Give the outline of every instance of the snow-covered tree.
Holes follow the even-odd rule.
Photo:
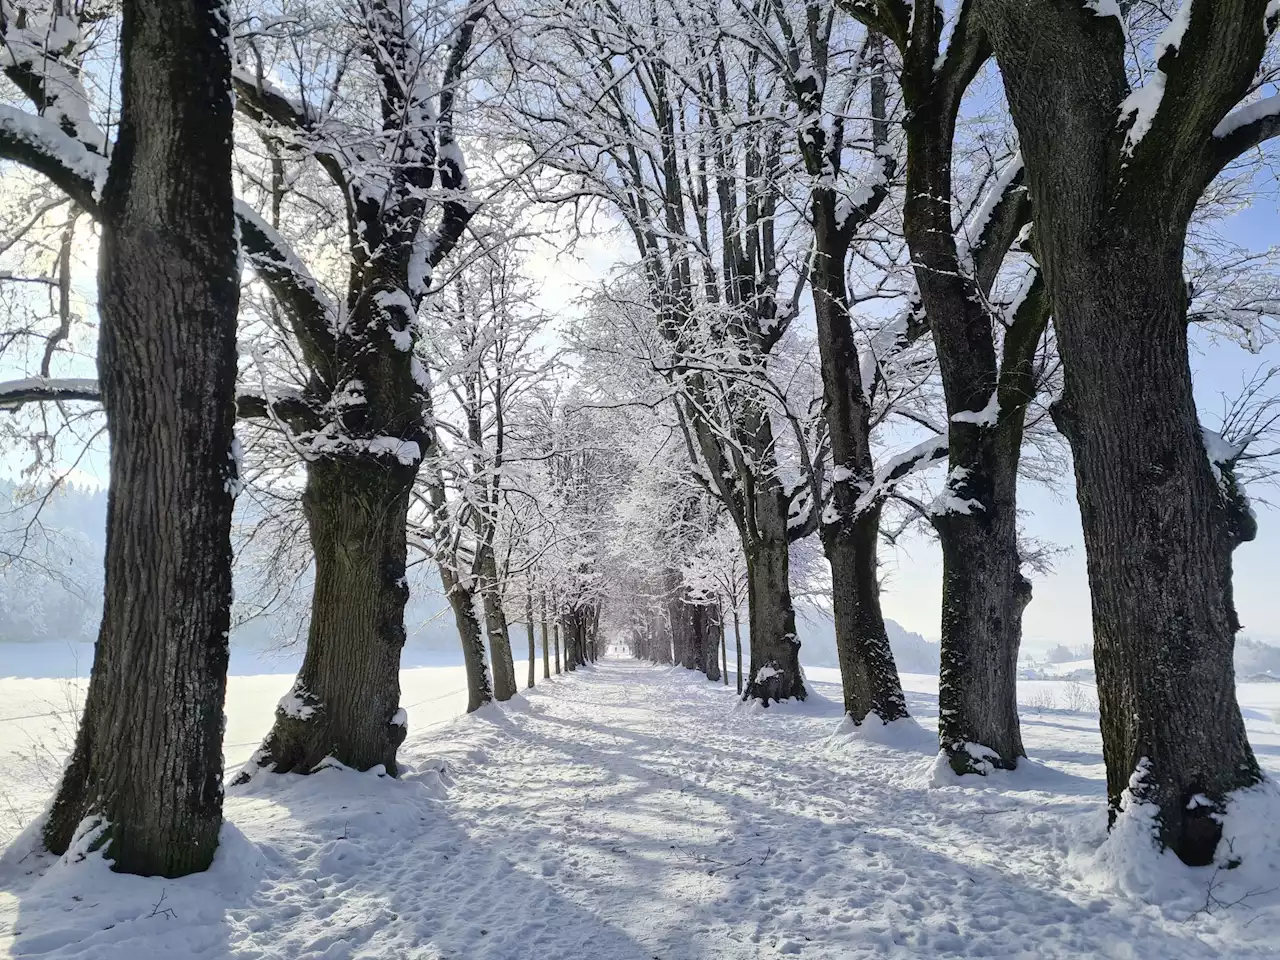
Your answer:
[[[1112,2],[1075,3],[973,0],[974,24],[995,53],[1020,141],[1035,220],[1033,244],[1049,293],[1066,383],[1053,415],[1072,448],[1092,589],[1095,655],[1112,818],[1146,805],[1157,814],[1159,842],[1193,865],[1211,862],[1222,830],[1220,816],[1230,793],[1260,778],[1237,703],[1231,661],[1237,618],[1231,591],[1232,552],[1243,537],[1197,417],[1188,356],[1188,290],[1184,273],[1187,227],[1203,194],[1236,160],[1280,132],[1280,105],[1266,56],[1280,13],[1268,0],[1183,1],[1155,37],[1127,34],[1123,5]]]

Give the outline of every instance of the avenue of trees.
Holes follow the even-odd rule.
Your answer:
[[[222,723],[235,561],[265,570],[260,603],[307,591],[303,666],[242,779],[340,764],[394,775],[409,723],[398,689],[410,580],[438,579],[463,651],[471,711],[517,694],[512,642],[528,654],[528,685],[595,660],[611,638],[642,658],[698,670],[764,705],[806,696],[796,607],[809,603],[832,616],[846,712],[855,724],[887,724],[909,715],[881,610],[881,549],[910,531],[936,538],[943,562],[939,753],[959,776],[1015,768],[1024,757],[1014,686],[1023,619],[1042,554],[1019,533],[1019,484],[1051,482],[1071,465],[1083,525],[1109,807],[1153,806],[1161,844],[1192,865],[1213,862],[1229,795],[1261,779],[1235,696],[1232,551],[1257,533],[1245,485],[1269,477],[1280,415],[1270,372],[1254,374],[1218,420],[1194,403],[1191,331],[1256,352],[1273,342],[1280,305],[1275,254],[1227,241],[1222,224],[1260,199],[1280,124],[1275,0],[958,0],[925,8],[899,0],[1,0],[0,274],[3,440],[47,480],[107,433],[110,474],[102,625],[79,737],[42,833],[54,853],[90,836],[124,872],[178,876],[207,868],[216,847],[223,798]],[[613,262],[580,290],[556,281],[562,260],[607,250]],[[546,286],[569,305],[550,315]]]

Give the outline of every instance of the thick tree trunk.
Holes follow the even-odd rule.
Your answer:
[[[1164,50],[1160,65],[1172,73],[1148,133],[1137,142],[1116,132],[1116,118],[1129,91],[1124,30],[1110,18],[1085,19],[1048,4],[985,0],[975,6],[994,48],[1023,150],[1036,221],[1035,242],[1050,294],[1065,386],[1053,416],[1072,449],[1091,591],[1095,659],[1111,813],[1115,817],[1130,782],[1132,802],[1154,805],[1161,842],[1189,864],[1208,864],[1214,857],[1228,794],[1260,779],[1236,698],[1233,657],[1237,621],[1232,593],[1232,551],[1250,531],[1239,529],[1208,459],[1194,401],[1187,340],[1187,286],[1183,275],[1185,232],[1197,200],[1226,158],[1212,127],[1249,89],[1267,44],[1263,0],[1196,5],[1181,46]]]
[[[417,467],[367,460],[326,458],[309,462],[303,502],[315,555],[315,583],[306,654],[293,688],[278,706],[274,727],[253,761],[278,773],[309,773],[329,756],[358,771],[381,766],[391,775],[397,775],[396,752],[407,734],[406,718],[399,707],[399,662],[405,639],[404,608],[409,595],[405,580],[407,504]]]
[[[741,639],[740,619],[736,604],[733,611],[733,619],[736,655],[736,678],[737,692],[740,696],[743,692],[744,677],[743,670],[743,651]]]
[[[507,619],[501,602],[500,587],[496,564],[491,548],[482,546],[478,569],[483,611],[492,667],[494,696],[497,701],[509,701],[518,691]]]
[[[461,644],[467,680],[468,698],[467,712],[472,712],[494,699],[488,671],[484,642],[480,623],[476,615],[475,600],[473,592],[461,584],[453,571],[442,564],[440,568],[442,582],[453,613]]]
[[[961,774],[986,772],[990,767],[1012,769],[1025,754],[1020,734],[1016,692],[1016,673],[1023,612],[1031,596],[1031,585],[1021,573],[1017,543],[1016,486],[1017,450],[1021,438],[1020,419],[1011,448],[991,447],[965,478],[964,494],[984,506],[965,513],[952,511],[933,517],[943,552],[942,643],[939,682],[939,740],[953,770]]]
[[[781,488],[757,493],[756,522],[760,537],[746,547],[749,614],[750,676],[743,694],[744,699],[759,699],[766,706],[771,702],[794,698],[805,699],[806,691],[799,661],[800,642],[796,634],[795,619],[789,587],[789,560],[785,508]]]
[[[540,601],[540,620],[542,647],[544,679],[550,679],[551,675],[550,664],[549,639],[547,616],[547,603],[545,589],[541,594]]]
[[[558,676],[562,671],[561,640],[561,624],[558,618],[553,621],[552,627],[554,638],[555,672]]]
[[[1023,611],[1030,598],[1030,584],[1021,574],[1017,538],[1016,491],[1026,406],[1035,394],[1031,363],[1049,313],[1042,285],[1035,283],[1011,318],[994,318],[989,297],[993,281],[1029,211],[1023,194],[1010,188],[991,209],[977,237],[970,237],[968,262],[961,264],[953,228],[952,138],[963,87],[955,77],[941,82],[934,71],[935,46],[911,49],[911,67],[901,75],[909,110],[907,184],[904,225],[916,270],[917,283],[938,356],[948,413],[948,501],[955,505],[932,516],[943,550],[939,741],[953,770],[962,774],[1014,767],[1024,754],[1017,711],[1016,674]],[[1004,322],[1004,344],[997,345],[992,330]],[[982,414],[994,410],[994,421]]]
[[[223,703],[227,669],[231,571],[230,525],[236,477],[233,444],[236,315],[239,285],[231,176],[230,62],[225,8],[208,0],[126,0],[123,6],[121,123],[103,196],[99,277],[100,383],[111,443],[103,617],[82,722],[44,831],[44,843],[54,853],[64,853],[79,830],[98,830],[95,842],[120,872],[175,877],[206,869],[213,859],[221,824]]]
[[[665,582],[667,595],[666,606],[673,652],[673,661],[687,669],[694,669],[698,666],[699,651],[695,642],[695,625],[693,619],[693,611],[685,601],[685,593],[680,572],[670,567],[665,574]]]
[[[561,614],[561,632],[564,643],[564,659],[565,669],[570,672],[575,672],[577,667],[576,640],[576,629],[575,614],[572,610]]]
[[[700,644],[704,672],[708,680],[717,681],[721,679],[719,655],[719,610],[715,605],[707,604],[695,608],[698,612]]]
[[[877,555],[880,511],[877,506],[859,513],[854,521],[832,526],[823,532],[824,548],[832,570],[832,594],[837,653],[840,665],[845,711],[857,724],[873,713],[883,724],[908,716],[905,698],[888,639],[880,604]]]
[[[1113,817],[1132,775],[1142,773],[1133,800],[1154,803],[1159,808],[1161,841],[1190,864],[1210,863],[1222,830],[1218,819],[1230,791],[1258,782],[1261,774],[1247,739],[1236,695],[1233,652],[1238,623],[1232,593],[1232,552],[1237,543],[1228,506],[1208,461],[1195,407],[1189,363],[1181,237],[1171,238],[1155,223],[1144,234],[1123,231],[1064,266],[1054,310],[1066,376],[1065,390],[1054,417],[1072,447],[1092,596],[1095,658],[1109,796]],[[1118,350],[1116,330],[1141,330]]]

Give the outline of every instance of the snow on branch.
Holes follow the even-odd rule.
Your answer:
[[[324,348],[337,325],[338,310],[287,242],[246,203],[236,199],[235,210],[240,227],[242,248],[246,260],[267,286],[290,318],[295,331],[304,345],[319,349]]]
[[[316,119],[308,110],[305,104],[290,97],[263,77],[241,67],[235,67],[231,73],[238,105],[247,116],[259,122],[270,120],[277,124],[296,131],[309,131]]]
[[[1156,68],[1144,84],[1133,89],[1120,104],[1120,123],[1129,122],[1122,151],[1129,157],[1153,126],[1165,92],[1170,67],[1179,52],[1191,19],[1193,0],[1183,0],[1178,9],[1155,43]]]
[[[1214,173],[1248,150],[1280,134],[1280,94],[1275,94],[1236,108],[1220,121],[1212,132],[1217,154],[1217,162]]]
[[[54,121],[5,105],[0,105],[0,158],[16,162],[45,176],[87,210],[96,215],[98,196],[107,176],[108,162],[106,158],[89,150],[85,144],[64,132]]]
[[[100,391],[97,379],[32,377],[0,383],[0,410],[15,410],[27,403],[36,402],[83,401],[100,402]]]
[[[857,511],[861,513],[873,507],[890,495],[899,482],[914,472],[921,470],[948,456],[948,442],[946,436],[932,437],[893,457],[877,470],[875,479],[871,486],[859,496],[856,507]]]
[[[960,230],[956,240],[957,258],[962,268],[975,272],[976,255],[988,242],[992,228],[1000,222],[999,212],[1012,198],[1015,193],[1023,190],[1024,161],[1019,150],[1001,169],[979,205]],[[1005,250],[999,250],[999,259],[1003,260]]]

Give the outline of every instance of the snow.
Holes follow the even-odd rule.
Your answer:
[[[940,515],[951,513],[970,515],[974,509],[983,509],[981,502],[975,499],[957,496],[956,491],[958,487],[967,477],[970,471],[966,468],[957,466],[951,469],[941,491],[928,507],[930,515]]]
[[[1120,118],[1122,122],[1132,116],[1132,122],[1126,134],[1124,152],[1130,155],[1151,128],[1163,97],[1167,76],[1158,66],[1144,84],[1132,90],[1122,102],[1120,108]],[[1180,48],[1185,32],[1189,25],[1193,0],[1183,0],[1170,22],[1157,38],[1154,49],[1157,62],[1168,53],[1176,53]]]
[[[1221,467],[1231,463],[1241,456],[1253,438],[1248,437],[1237,443],[1229,442],[1218,432],[1202,427],[1201,429],[1204,446],[1215,478],[1220,483],[1222,479]]]
[[[106,180],[108,163],[107,158],[89,150],[82,142],[67,135],[52,118],[37,116],[7,105],[0,105],[0,132],[27,143],[53,159],[70,172],[91,184],[93,195],[98,198]]]
[[[973,424],[982,427],[994,427],[998,424],[1000,411],[998,391],[994,389],[986,404],[980,411],[961,411],[954,414],[950,418],[952,422]]]
[[[413,344],[412,332],[407,329],[398,329],[388,322],[386,328],[396,349],[402,352],[408,352],[412,350]]]
[[[1001,169],[977,208],[972,213],[967,223],[957,237],[957,257],[960,265],[969,270],[973,269],[973,250],[980,245],[985,231],[991,218],[1010,185],[1025,167],[1022,155],[1019,150]]]
[[[1225,138],[1242,127],[1269,117],[1280,115],[1280,94],[1275,94],[1240,107],[1231,112],[1218,123],[1213,132],[1214,138]],[[1276,6],[1277,15],[1280,15],[1280,5]],[[1280,4],[1280,0],[1275,1]]]
[[[412,465],[421,459],[421,452],[419,444],[415,441],[407,441],[397,437],[379,436],[369,441],[368,448],[371,455],[393,455],[401,463],[405,465]]]
[[[82,392],[90,394],[97,394],[99,389],[98,382],[95,378],[60,378],[28,377],[0,382],[0,406],[4,405],[8,397],[27,394],[33,391],[43,391],[48,393],[51,397],[59,393]]]
[[[809,669],[810,700],[763,710],[734,710],[735,692],[682,669],[606,660],[596,667],[552,680],[512,701],[463,718],[462,667],[403,671],[403,697],[414,717],[400,755],[407,768],[400,780],[333,767],[310,777],[265,775],[228,791],[221,847],[210,872],[180,880],[115,875],[81,838],[82,860],[33,853],[29,831],[0,860],[0,956],[126,960],[209,958],[400,960],[570,958],[601,960],[753,960],[795,955],[812,960],[975,957],[1241,958],[1271,956],[1280,933],[1280,819],[1273,784],[1239,794],[1225,816],[1225,842],[1243,862],[1236,869],[1188,868],[1153,850],[1141,810],[1129,810],[1108,840],[1096,712],[1023,712],[1023,736],[1032,759],[1011,772],[931,783],[936,755],[937,677],[904,673],[913,720],[852,726],[843,718],[837,670]],[[273,705],[292,677],[232,677],[227,703],[228,740],[254,740],[267,730]],[[1265,768],[1280,773],[1280,724],[1253,718],[1280,707],[1280,684],[1241,684],[1248,733]],[[57,692],[57,681],[0,680],[0,702],[20,712]],[[227,749],[230,762],[247,758],[254,744]],[[0,746],[10,746],[12,724],[0,724]]]
[[[1183,39],[1190,23],[1193,0],[1183,0],[1170,22],[1157,38],[1156,45],[1156,53],[1157,59],[1170,51],[1176,52],[1180,50]]]
[[[1117,0],[1084,0],[1084,4],[1085,8],[1091,10],[1095,16],[1104,17],[1110,16],[1122,20],[1122,14]]]
[[[312,695],[296,681],[287,694],[279,700],[277,709],[286,716],[295,719],[304,720],[314,715],[318,705]]]
[[[425,392],[430,391],[432,384],[429,373],[419,359],[415,356],[410,359],[410,369],[411,375],[416,384]]]

